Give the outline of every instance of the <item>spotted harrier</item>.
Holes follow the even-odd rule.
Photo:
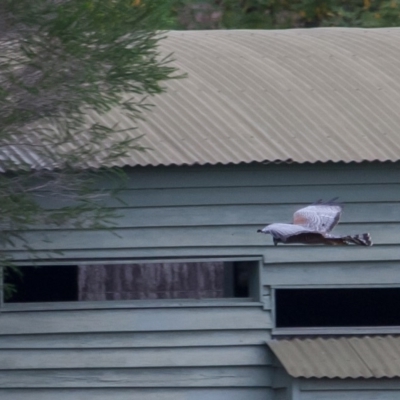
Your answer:
[[[327,202],[320,200],[304,208],[300,209],[293,214],[293,224],[283,223],[272,223],[257,231],[263,233],[272,235],[275,247],[279,243],[289,244],[296,243],[305,244],[344,245],[351,245],[372,246],[372,241],[369,233],[343,236],[337,236],[330,234],[331,230],[338,224],[342,210],[342,205],[336,202],[337,197]]]

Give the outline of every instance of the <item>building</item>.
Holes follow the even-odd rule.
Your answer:
[[[111,266],[140,264],[140,279],[144,278],[145,264],[171,265],[162,272],[188,271],[188,264],[195,263],[199,276],[220,284],[206,284],[203,290],[219,292],[211,298],[184,298],[169,292],[169,299],[30,303],[3,303],[0,316],[0,397],[5,400],[135,399],[152,400],[243,400],[335,400],[339,398],[386,400],[398,398],[400,390],[400,309],[400,173],[400,108],[399,103],[400,29],[321,29],[278,31],[242,31],[170,32],[162,51],[175,53],[176,65],[190,77],[168,83],[169,91],[155,100],[156,108],[138,128],[145,136],[142,144],[154,149],[119,161],[131,178],[122,196],[126,205],[110,201],[107,206],[120,208],[123,218],[118,219],[117,236],[108,231],[32,229],[25,236],[36,249],[42,266],[70,268],[77,280],[77,269]],[[273,247],[271,238],[255,232],[267,222],[289,221],[295,209],[321,198],[328,200],[338,196],[346,205],[338,234],[370,232],[375,245],[371,248],[290,245]],[[21,248],[9,251],[22,267],[33,264]],[[123,116],[113,113],[105,117],[124,124]],[[196,286],[192,297],[208,297]],[[61,255],[48,259],[49,250],[63,251]],[[107,293],[107,286],[97,293]]]

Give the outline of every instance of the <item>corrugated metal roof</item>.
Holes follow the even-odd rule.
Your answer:
[[[283,340],[272,340],[267,343],[287,371],[289,375],[298,378],[385,378],[400,377],[400,337],[389,336],[367,337],[352,337],[299,339]]]
[[[328,162],[395,161],[400,160],[400,28],[368,29],[346,28],[319,28],[298,30],[260,30],[172,31],[161,43],[162,53],[174,53],[174,65],[188,74],[188,79],[166,82],[168,91],[151,99],[156,106],[152,112],[146,113],[146,121],[139,121],[135,135],[145,134],[139,143],[154,150],[143,152],[135,152],[115,161],[112,165],[169,165],[268,162]],[[98,118],[102,123],[110,126],[117,122],[120,129],[131,128],[133,123],[120,112],[115,110]],[[36,165],[45,166],[46,162],[31,154],[32,148],[9,148],[14,157],[23,160],[36,160]],[[102,166],[101,154],[87,165],[94,167]]]

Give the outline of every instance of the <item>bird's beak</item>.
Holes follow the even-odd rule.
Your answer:
[[[259,229],[258,228],[257,233],[262,233],[262,231],[263,230]]]

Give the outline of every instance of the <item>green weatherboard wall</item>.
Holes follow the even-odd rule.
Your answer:
[[[120,194],[125,203],[105,199],[109,207],[118,207],[120,216],[115,232],[66,229],[52,231],[43,226],[27,234],[29,244],[45,253],[49,249],[63,251],[60,262],[75,260],[97,261],[143,261],[225,259],[260,260],[260,296],[252,301],[154,301],[55,305],[26,307],[6,305],[0,315],[0,399],[5,400],[129,399],[158,400],[248,400],[286,399],[287,391],[273,385],[274,361],[264,342],[270,338],[274,323],[270,294],[274,287],[369,286],[400,286],[400,164],[359,164],[226,166],[134,168],[129,170],[130,177],[127,188]],[[290,222],[292,213],[299,207],[319,199],[327,200],[338,196],[345,204],[342,221],[335,231],[342,234],[370,232],[375,244],[372,248],[349,247],[339,248],[294,245],[273,247],[271,237],[255,233],[268,222]],[[27,256],[22,252],[11,249],[10,254],[23,263]],[[51,208],[59,202],[40,199]],[[305,399],[314,398],[310,390]]]

